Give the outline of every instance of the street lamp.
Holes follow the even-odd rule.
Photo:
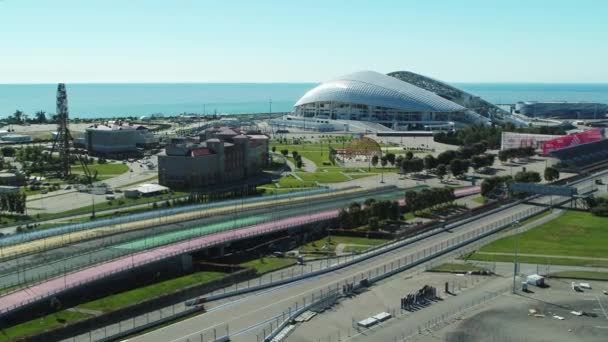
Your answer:
[[[514,229],[516,229],[514,243],[514,262],[513,283],[513,287],[512,292],[516,294],[516,275],[518,271],[518,243],[519,233],[518,229],[520,226],[520,222],[516,220],[517,221],[514,221],[512,225],[513,225]]]

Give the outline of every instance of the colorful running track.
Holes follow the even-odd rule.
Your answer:
[[[108,276],[157,261],[190,252],[195,251],[229,242],[282,230],[310,223],[318,222],[338,217],[339,209],[334,209],[311,214],[292,217],[264,223],[257,224],[243,228],[220,232],[143,251],[60,276],[43,281],[25,288],[21,288],[0,297],[0,315],[30,304],[43,300],[52,296]],[[480,192],[480,187],[473,187],[455,190],[455,197],[461,197]]]

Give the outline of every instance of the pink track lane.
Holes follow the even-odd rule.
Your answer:
[[[0,314],[36,301],[46,298],[70,288],[82,285],[107,276],[117,272],[144,265],[182,253],[195,250],[248,236],[252,236],[267,232],[279,230],[293,226],[337,217],[340,212],[336,209],[316,213],[308,215],[303,215],[255,225],[243,228],[203,236],[185,241],[179,242],[137,253],[67,274],[63,276],[50,279],[10,293],[0,297]],[[456,189],[455,196],[460,197],[466,196],[480,192],[480,186]],[[399,202],[402,206],[405,202],[402,198]]]
[[[44,281],[26,288],[20,289],[0,297],[0,314],[20,307],[29,303],[48,298],[54,294],[76,286],[80,286],[120,271],[143,265],[179,254],[243,237],[258,235],[265,232],[275,231],[294,226],[337,217],[339,210],[329,210],[308,215],[302,215],[247,227],[203,236],[189,240],[163,246],[123,257],[107,262]]]

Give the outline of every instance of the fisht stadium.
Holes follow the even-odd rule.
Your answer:
[[[488,125],[494,120],[504,117],[507,112],[494,105],[475,96],[441,82],[410,72],[394,72],[387,75],[372,71],[362,71],[343,76],[323,83],[310,90],[296,102],[293,114],[272,121],[273,126],[294,127],[322,131],[345,130],[370,132],[387,131],[427,131],[450,130],[474,123]]]

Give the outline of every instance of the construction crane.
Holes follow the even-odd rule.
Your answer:
[[[71,173],[70,162],[70,148],[74,149],[76,157],[82,167],[86,179],[86,183],[89,184],[96,178],[97,172],[93,175],[84,161],[84,159],[79,151],[73,147],[73,138],[69,129],[69,114],[66,88],[64,83],[59,83],[57,89],[57,97],[56,102],[57,114],[57,135],[53,142],[50,154],[51,159],[53,154],[57,150],[59,157],[60,164],[59,173],[60,177],[65,179],[69,177]]]

